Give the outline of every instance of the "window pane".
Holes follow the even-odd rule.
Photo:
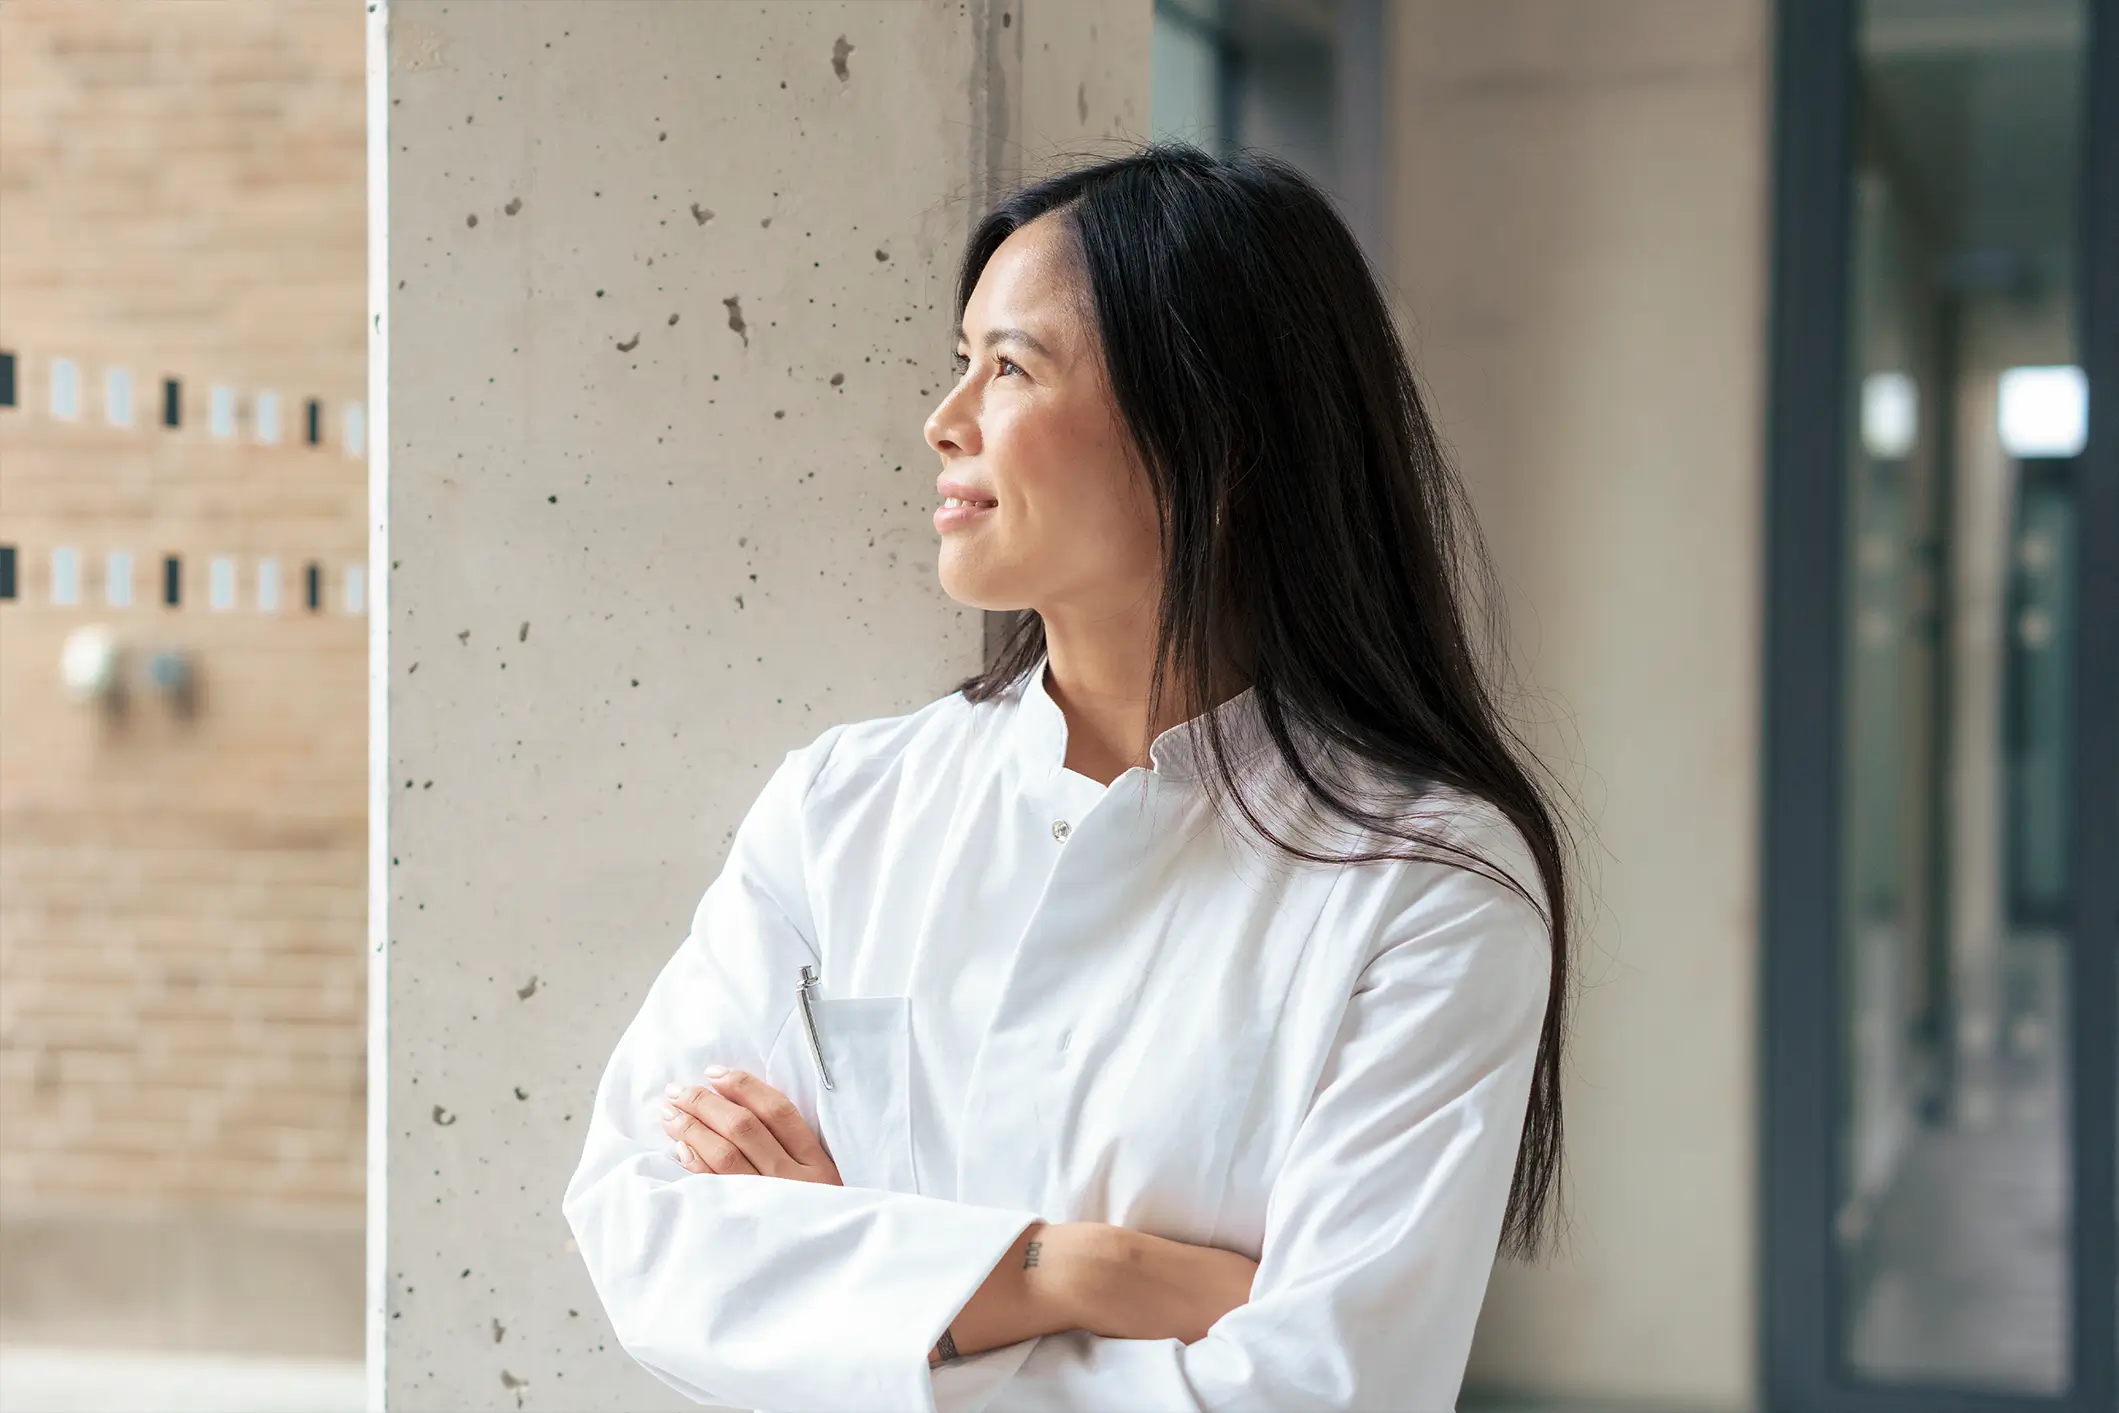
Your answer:
[[[1838,1232],[1846,1365],[1861,1380],[2052,1393],[2067,1386],[2070,1214],[2065,1017],[2069,701],[2075,648],[2073,483],[2077,463],[2076,222],[2086,28],[2082,0],[1862,0],[1860,13],[1850,283],[1847,585],[1842,971],[1847,999]]]
[[[1224,138],[1221,121],[1223,76],[1214,29],[1189,11],[1159,5],[1154,15],[1151,60],[1151,135],[1155,138],[1181,138],[1192,142],[1211,153],[1221,152]]]

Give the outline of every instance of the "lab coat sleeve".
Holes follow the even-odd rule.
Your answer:
[[[1079,1331],[1045,1335],[989,1408],[1012,1413],[1091,1408],[1138,1410],[1453,1410],[1498,1244],[1547,996],[1550,952],[1544,923],[1522,896],[1468,870],[1450,868],[1398,913],[1355,985],[1311,1102],[1271,1189],[1252,1296],[1194,1341],[1108,1339]]]
[[[665,1085],[719,1062],[767,1076],[766,1059],[796,1009],[794,984],[802,964],[817,962],[803,866],[801,807],[840,727],[785,757],[736,831],[727,860],[697,906],[688,935],[658,975],[607,1064],[596,1094],[583,1152],[561,1206],[620,1345],[659,1379],[699,1402],[763,1409],[863,1409],[955,1413],[947,1397],[939,1407],[927,1352],[1036,1214],[876,1189],[833,1186],[765,1176],[687,1173],[671,1156],[657,1116]],[[974,1383],[944,1380],[973,1401]]]

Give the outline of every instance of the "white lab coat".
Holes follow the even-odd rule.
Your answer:
[[[1018,689],[978,706],[953,693],[906,714],[831,727],[785,757],[740,825],[724,865],[607,1065],[562,1208],[621,1345],[653,1374],[696,1400],[745,1408],[1030,1413],[1034,1410],[1453,1409],[1496,1249],[1547,995],[1549,949],[1543,921],[1521,896],[1472,870],[1432,863],[1286,864],[1215,825],[1204,793],[1198,721],[1162,733],[1150,761],[1106,786],[1063,767],[1067,729],[1039,666]],[[930,1370],[926,1353],[1030,1221],[1098,1220],[1257,1259],[1252,1296],[1193,1343],[1053,1333]],[[655,1112],[665,1085],[717,1062],[753,1071],[791,1096],[831,1151],[846,1186],[686,1172],[673,1160]],[[1420,808],[1538,894],[1537,876],[1518,834],[1491,807],[1440,794]],[[1217,709],[1250,773],[1277,769],[1248,690]],[[795,994],[803,964],[819,969],[815,1023],[836,1090],[819,1084]]]

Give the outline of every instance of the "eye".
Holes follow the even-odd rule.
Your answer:
[[[952,353],[952,368],[959,377],[969,370],[970,358],[962,352]],[[1011,370],[1017,374],[1022,374],[1023,370],[1011,360],[997,355],[995,360],[1003,370]]]

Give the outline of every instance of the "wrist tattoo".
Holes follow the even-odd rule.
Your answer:
[[[1024,1268],[1037,1267],[1040,1263],[1042,1240],[1032,1240],[1026,1244]]]
[[[958,1362],[960,1358],[951,1333],[945,1329],[936,1344],[936,1350],[942,1363],[947,1364]]]

